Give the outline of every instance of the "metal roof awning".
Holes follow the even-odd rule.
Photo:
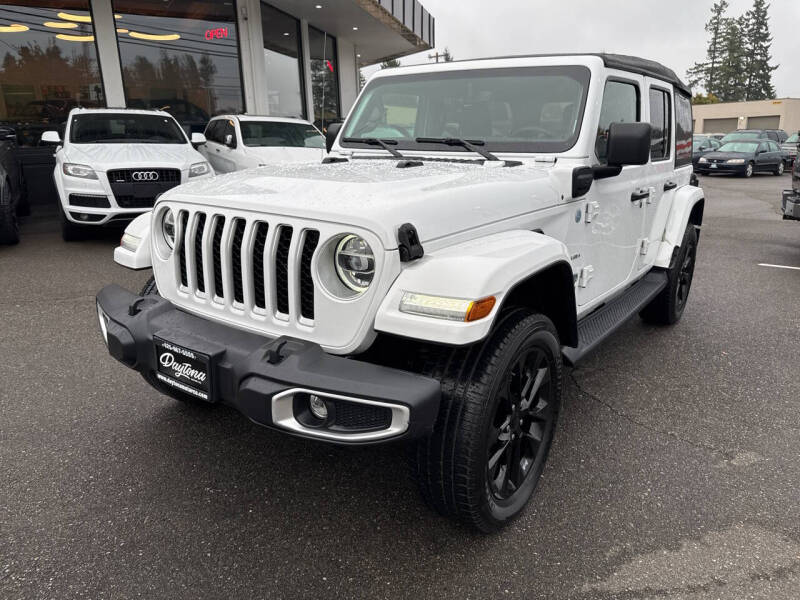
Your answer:
[[[307,20],[309,25],[325,31],[335,36],[341,36],[354,44],[362,66],[431,49],[435,44],[435,20],[418,0],[270,0],[270,4],[290,14]]]

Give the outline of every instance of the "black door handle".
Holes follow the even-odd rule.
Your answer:
[[[642,201],[650,197],[650,190],[635,192],[631,195],[631,202],[637,202]]]
[[[666,192],[676,189],[678,187],[677,183],[673,182],[666,182],[663,188],[663,191]]]

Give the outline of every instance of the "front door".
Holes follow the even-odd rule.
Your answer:
[[[585,242],[582,248],[583,266],[577,275],[576,292],[578,305],[586,305],[623,287],[630,278],[635,264],[643,222],[646,180],[648,165],[624,167],[619,175],[595,181],[586,198],[582,226],[585,232]],[[606,82],[595,151],[597,162],[604,165],[606,155],[608,134],[611,122],[640,122],[643,114],[641,101],[644,79],[625,74],[619,78],[611,78]]]

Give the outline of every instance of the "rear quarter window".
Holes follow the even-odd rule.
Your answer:
[[[676,168],[692,164],[692,153],[693,125],[691,99],[687,96],[681,93],[677,93],[675,97],[676,115],[676,121],[675,152],[676,160],[675,164]]]

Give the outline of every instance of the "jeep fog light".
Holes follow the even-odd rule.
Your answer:
[[[120,246],[124,249],[130,252],[135,253],[138,249],[141,242],[141,238],[132,235],[127,233],[124,233],[121,239]]]
[[[460,322],[470,322],[479,320],[490,314],[496,302],[495,296],[491,296],[478,300],[473,300],[434,296],[409,292],[404,292],[399,308],[401,312]]]
[[[100,328],[106,345],[108,345],[108,323],[109,319],[100,306],[97,302],[97,311]]]
[[[328,416],[328,411],[326,403],[318,395],[311,394],[309,398],[309,408],[312,414],[316,417],[321,420],[326,420]]]

